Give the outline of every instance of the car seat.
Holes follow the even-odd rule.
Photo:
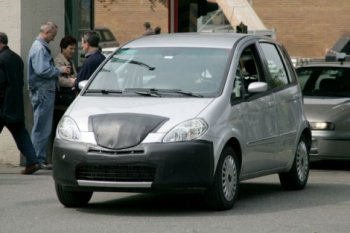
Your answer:
[[[321,80],[319,87],[319,90],[322,92],[334,92],[338,90],[338,84],[337,80],[329,78],[328,78]]]
[[[253,58],[250,59],[244,62],[244,66],[246,73],[245,71],[244,78],[244,85],[246,90],[247,90],[250,83],[258,81],[257,76],[257,71],[256,66]]]

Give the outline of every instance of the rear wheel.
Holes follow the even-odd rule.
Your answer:
[[[302,135],[298,144],[293,165],[290,171],[285,173],[280,173],[279,176],[280,182],[283,188],[287,190],[299,190],[304,188],[307,182],[309,173],[310,166],[309,159],[309,148],[308,143],[305,137],[303,136]]]
[[[233,206],[237,197],[238,192],[239,180],[239,170],[238,165],[237,158],[233,149],[227,146],[222,152],[217,167],[213,186],[206,191],[205,195],[207,203],[211,208],[218,210],[224,210],[231,209]]]
[[[70,191],[64,190],[64,189],[61,184],[55,183],[55,187],[57,196],[60,202],[66,207],[81,207],[87,205],[87,204],[90,200],[92,196],[93,192],[88,192]]]

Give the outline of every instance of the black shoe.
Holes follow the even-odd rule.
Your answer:
[[[40,169],[40,165],[38,164],[34,164],[29,166],[28,167],[27,165],[25,169],[21,171],[21,174],[26,175],[32,174],[39,170]]]
[[[45,170],[52,170],[52,165],[50,164],[41,163],[39,166],[40,166],[40,169]]]

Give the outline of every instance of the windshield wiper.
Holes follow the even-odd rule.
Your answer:
[[[103,68],[99,71],[104,72],[111,72],[111,70],[104,68]]]
[[[204,96],[200,94],[187,91],[179,90],[176,89],[172,90],[166,90],[169,91],[174,92],[180,94],[188,96],[197,97],[202,97]]]
[[[111,93],[114,94],[121,94],[124,92],[121,90],[117,90],[101,89],[89,89],[84,92],[86,93],[98,93],[105,94],[107,95]]]
[[[152,71],[155,70],[155,67],[152,67],[144,63],[138,61],[130,60],[129,63],[138,65],[143,66],[147,68],[149,68],[147,69]]]
[[[133,92],[139,95],[149,96],[156,97],[161,97],[161,96],[158,92],[159,90],[158,89],[150,88],[151,89],[147,88],[126,88],[125,91],[129,92]]]
[[[128,88],[124,90],[126,91],[130,91],[140,95],[151,96],[157,97],[161,97],[162,95],[160,94],[169,94],[174,93],[188,96],[195,97],[203,97],[203,95],[196,93],[191,92],[182,90],[180,89],[167,89],[143,88]]]
[[[134,64],[148,68],[148,70],[152,70],[151,71],[155,70],[155,67],[150,66],[142,62],[134,60],[129,60],[117,58],[113,58],[112,61],[113,62],[121,62]]]

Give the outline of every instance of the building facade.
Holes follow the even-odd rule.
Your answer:
[[[101,26],[108,27],[113,33],[119,42],[122,44],[128,41],[136,38],[142,35],[144,32],[143,22],[149,22],[153,28],[159,25],[162,33],[168,33],[168,3],[156,1],[152,4],[149,0],[139,0],[117,1],[107,1],[95,0],[95,26]]]
[[[295,57],[300,57],[313,58],[324,57],[328,49],[331,49],[339,37],[350,37],[350,1],[338,0],[324,0],[252,0],[252,5],[258,15],[262,20],[267,28],[276,28],[276,39],[285,45],[291,55]]]
[[[285,45],[292,57],[297,57],[316,58],[323,57],[328,49],[330,49],[339,37],[350,36],[350,13],[350,1],[338,0],[330,1],[324,0],[247,0],[251,5],[266,27],[275,31],[276,39]],[[176,27],[186,18],[190,19],[194,17],[191,12],[187,10],[190,4],[196,3],[201,4],[202,0],[188,0],[150,1],[149,0],[107,1],[95,0],[95,24],[105,26],[110,28],[122,43],[137,37],[141,35],[143,31],[142,25],[144,21],[150,21],[153,26],[161,26],[164,33],[171,31],[182,31],[175,27],[175,30],[171,30],[170,27],[174,26],[170,21],[170,14],[175,14],[175,19],[174,23]],[[190,24],[194,20],[189,20],[184,23]],[[169,10],[172,4],[173,8]],[[235,2],[235,0],[226,0],[231,1]],[[212,0],[208,2],[215,2]]]

